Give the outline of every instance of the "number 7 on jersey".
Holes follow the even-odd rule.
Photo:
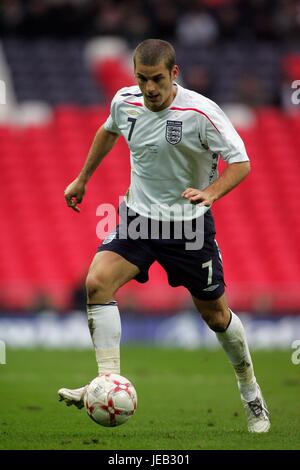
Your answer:
[[[132,136],[133,131],[137,120],[138,119],[134,118],[129,117],[128,120],[128,122],[131,122],[131,125],[128,136],[128,141],[130,141]]]

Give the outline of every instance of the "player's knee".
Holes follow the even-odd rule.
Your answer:
[[[86,289],[88,302],[94,301],[98,302],[102,301],[105,302],[108,298],[112,297],[113,293],[111,286],[111,282],[106,274],[100,272],[96,274],[92,272],[87,275],[86,282]]]
[[[228,325],[228,320],[226,312],[225,312],[221,309],[219,310],[211,311],[207,314],[202,314],[202,317],[209,327],[209,328],[215,332],[224,332],[226,329]]]

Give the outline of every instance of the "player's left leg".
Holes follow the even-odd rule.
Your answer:
[[[246,413],[248,421],[248,430],[251,432],[266,432],[270,429],[269,413],[256,380],[250,354],[244,329],[239,317],[232,312],[229,308],[224,294],[216,300],[201,300],[193,296],[193,300],[197,309],[206,323],[215,332],[218,339],[234,369],[237,378],[242,400]]]

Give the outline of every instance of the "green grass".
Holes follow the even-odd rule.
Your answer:
[[[93,352],[83,351],[9,350],[7,354],[7,364],[0,367],[0,449],[98,449],[117,450],[164,449],[168,450],[217,449],[300,449],[300,367],[290,363],[291,351],[261,352],[252,353],[257,376],[269,405],[272,421],[271,431],[265,435],[252,435],[247,432],[245,419],[234,376],[222,351],[189,351],[134,347],[122,347],[122,373],[132,380],[137,390],[139,401],[137,413],[128,423],[116,428],[104,428],[91,421],[83,410],[79,411],[73,407],[69,408],[57,401],[56,390],[62,386],[75,387],[83,385],[96,375],[96,370]]]

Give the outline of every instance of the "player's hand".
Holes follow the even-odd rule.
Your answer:
[[[207,192],[192,188],[187,188],[181,195],[182,197],[187,199],[193,204],[198,204],[199,206],[203,206],[210,207],[213,203],[216,200]]]
[[[67,205],[75,211],[80,213],[80,209],[77,204],[81,203],[85,193],[85,184],[76,178],[64,191],[64,195]]]

